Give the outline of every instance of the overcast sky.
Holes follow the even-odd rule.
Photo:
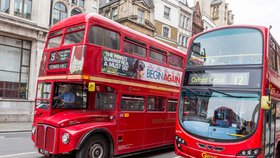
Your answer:
[[[272,27],[271,32],[278,42],[279,44],[280,42],[280,8],[280,1],[278,0],[226,0],[226,3],[229,3],[229,9],[233,11],[233,13],[235,16],[234,24],[245,24],[256,25],[260,25],[268,27],[270,24]],[[189,2],[193,0],[189,0],[188,2]],[[192,6],[191,2],[190,5]]]

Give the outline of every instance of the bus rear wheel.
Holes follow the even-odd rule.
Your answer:
[[[95,135],[87,140],[87,141],[81,149],[77,151],[76,157],[79,158],[108,158],[109,156],[109,145],[107,140],[104,136],[100,135]]]

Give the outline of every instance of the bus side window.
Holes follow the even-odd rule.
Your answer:
[[[165,106],[166,98],[162,97],[157,97],[149,96],[148,98],[147,111],[163,111],[165,110]]]
[[[114,108],[116,98],[116,94],[113,92],[98,92],[97,94],[96,92],[95,101],[95,108],[93,109],[100,110],[113,110]]]
[[[92,26],[90,30],[89,38],[88,41],[93,44],[95,44],[101,46],[102,46],[113,49],[118,50],[120,49],[120,35],[116,32],[111,31],[104,28],[103,28],[96,26]]]
[[[133,96],[127,95],[123,95],[121,101],[121,110],[124,111],[143,111],[144,107],[144,97],[140,96]]]
[[[176,110],[177,105],[178,101],[173,99],[168,99],[167,111],[170,112],[175,112]]]

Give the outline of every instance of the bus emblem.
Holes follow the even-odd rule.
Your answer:
[[[208,155],[206,152],[204,152],[201,154],[202,158],[217,158],[217,156]]]
[[[210,156],[206,153],[204,152],[201,154],[202,158],[210,158]]]

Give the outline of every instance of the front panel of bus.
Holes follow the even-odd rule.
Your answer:
[[[262,152],[262,117],[263,113],[260,107],[260,99],[262,95],[263,51],[264,38],[261,31],[255,28],[230,27],[230,28],[219,29],[199,35],[192,41],[188,56],[178,112],[176,132],[176,153],[188,157],[209,157],[213,158],[222,157],[257,157]]]

